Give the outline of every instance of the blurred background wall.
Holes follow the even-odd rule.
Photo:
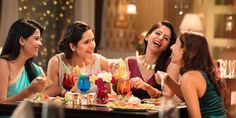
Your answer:
[[[95,33],[97,46],[96,51],[109,58],[123,58],[130,55],[135,55],[135,51],[142,49],[142,39],[139,38],[155,23],[164,20],[169,20],[173,25],[177,33],[181,31],[179,27],[186,28],[186,25],[192,29],[196,28],[206,36],[210,46],[211,53],[214,59],[222,58],[223,59],[236,59],[236,48],[234,44],[236,43],[235,28],[236,20],[236,9],[235,0],[42,0],[38,1],[30,0],[0,0],[1,13],[0,22],[0,48],[4,44],[7,33],[11,24],[18,18],[32,18],[44,25],[46,30],[43,36],[44,39],[43,46],[40,51],[40,56],[35,61],[46,69],[49,58],[53,55],[58,52],[57,48],[58,42],[61,39],[68,24],[76,20],[80,20],[88,23],[95,29]],[[129,13],[127,10],[129,4],[132,4],[136,6],[136,13]],[[190,18],[184,16],[198,16],[200,23],[190,22],[197,18],[183,21],[183,19],[188,19]]]

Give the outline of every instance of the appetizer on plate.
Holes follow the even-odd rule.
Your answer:
[[[126,97],[121,100],[122,101],[116,101],[110,102],[106,105],[109,107],[116,110],[135,111],[144,111],[152,109],[154,109],[154,106],[156,105],[150,104],[141,104],[141,100],[139,98],[132,96],[130,97]]]
[[[128,98],[124,98],[120,101],[117,101],[109,102],[107,106],[115,110],[133,111],[142,111],[151,110],[155,109],[155,105],[151,104],[141,104],[141,100],[139,98],[132,96]]]
[[[23,100],[28,101],[35,103],[40,103],[46,101],[50,100],[49,99],[49,96],[45,94],[37,92],[37,93],[34,94],[32,98],[27,98]]]
[[[53,103],[58,104],[64,104],[65,103],[64,98],[63,98],[59,96],[53,98]]]
[[[120,100],[121,99],[121,95],[112,94],[108,94],[109,100],[109,101],[113,101]]]
[[[41,93],[37,93],[36,93],[34,98],[33,96],[33,101],[38,102],[49,100],[49,96],[45,94]]]
[[[141,102],[148,104],[153,104],[157,106],[161,105],[160,104],[160,99],[158,98],[146,98],[141,100],[143,101]]]

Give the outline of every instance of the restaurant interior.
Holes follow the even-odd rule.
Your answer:
[[[52,0],[54,1],[44,0],[39,2],[28,0],[19,0],[7,1],[1,0],[1,24],[0,35],[1,33],[0,47],[2,47],[7,33],[11,23],[18,18],[31,18],[36,20],[43,24],[46,29],[44,36],[43,36],[45,44],[41,50],[38,62],[41,65],[46,65],[49,58],[53,55],[58,52],[57,47],[58,42],[61,38],[68,23],[78,20],[84,21],[91,25],[95,31],[96,51],[109,58],[116,58],[121,57],[123,58],[129,55],[134,55],[136,50],[140,50],[143,42],[139,37],[142,37],[151,25],[159,21],[166,20],[170,21],[173,25],[177,33],[181,32],[181,30],[188,29],[199,31],[205,35],[209,43],[212,56],[215,59],[236,59],[236,49],[234,45],[236,40],[235,27],[235,20],[236,6],[234,0],[157,0],[98,0],[100,1],[92,0]],[[131,11],[128,11],[128,8],[131,3]]]
[[[41,23],[45,27],[45,31],[43,35],[43,44],[38,57],[35,61],[39,66],[40,64],[46,72],[49,59],[58,52],[58,42],[62,37],[65,32],[66,27],[72,22],[78,20],[83,21],[91,25],[95,32],[96,52],[97,52],[110,59],[124,58],[131,55],[135,55],[135,52],[142,50],[144,43],[144,37],[150,27],[155,23],[165,20],[170,21],[173,25],[175,30],[178,34],[185,30],[190,30],[202,33],[206,38],[209,44],[210,51],[214,60],[222,59],[223,60],[236,60],[236,0],[39,0],[0,0],[0,51],[4,44],[9,27],[15,21],[20,18],[31,18]],[[236,92],[231,92],[231,104],[236,104]]]
[[[98,1],[94,0],[53,0],[55,1],[44,0],[38,3],[30,0],[19,0],[7,1],[1,0],[1,35],[0,46],[3,46],[4,40],[8,31],[10,24],[18,18],[31,18],[36,20],[43,24],[46,28],[46,33],[43,35],[46,43],[43,47],[40,54],[42,58],[46,57],[44,61],[39,61],[40,64],[45,64],[50,56],[57,52],[56,48],[58,40],[60,40],[67,24],[76,20],[84,21],[91,25],[95,31],[97,50],[109,58],[125,57],[136,53],[134,52],[139,49],[142,42],[138,37],[143,36],[151,25],[159,21],[166,20],[170,21],[173,25],[177,33],[185,29],[190,29],[198,31],[202,33],[206,36],[209,43],[211,52],[214,59],[235,59],[236,48],[234,47],[236,37],[235,30],[235,16],[236,8],[234,0],[157,0],[108,0],[102,0]],[[132,5],[131,11],[127,11],[130,4]]]

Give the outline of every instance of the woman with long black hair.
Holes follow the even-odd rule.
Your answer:
[[[33,62],[33,58],[38,56],[39,49],[42,45],[42,37],[43,27],[37,22],[33,20],[27,19],[20,19],[15,22],[12,25],[7,36],[6,41],[3,47],[0,57],[0,91],[1,89],[0,96],[0,102],[12,102],[24,99],[35,93],[45,89],[47,82],[43,79],[34,79],[37,78],[42,78],[43,70]]]

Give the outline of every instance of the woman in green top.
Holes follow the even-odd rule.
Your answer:
[[[220,118],[226,118],[226,113],[223,98],[226,88],[222,85],[226,84],[220,81],[220,79],[217,79],[214,66],[209,52],[208,45],[207,41],[203,35],[199,33],[189,31],[181,34],[180,35],[175,44],[171,46],[172,52],[172,62],[180,66],[181,66],[180,71],[181,78],[180,79],[180,86],[173,81],[167,74],[163,73],[157,72],[157,76],[166,75],[165,82],[172,90],[178,96],[186,102],[188,113],[191,118],[211,118],[215,117]]]
[[[43,78],[39,76],[42,74],[42,69],[38,66],[32,62],[32,59],[38,55],[38,51],[42,44],[42,35],[43,27],[38,23],[32,20],[20,19],[13,23],[10,29],[8,34],[0,56],[0,91],[1,89],[0,96],[0,103],[7,102],[12,102],[16,101],[21,100],[28,97],[34,93],[43,90],[46,86],[46,81],[43,79],[33,79],[36,78]]]

